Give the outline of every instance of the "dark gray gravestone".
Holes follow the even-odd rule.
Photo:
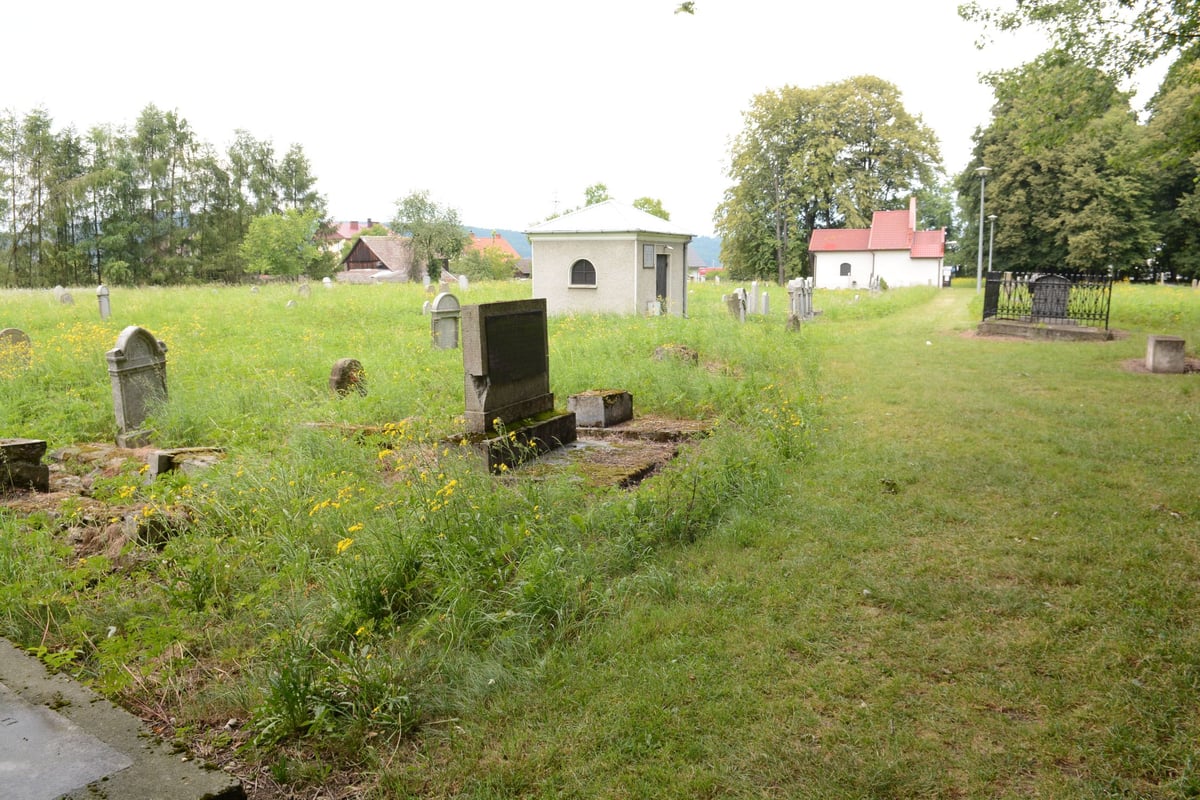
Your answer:
[[[1032,296],[1032,317],[1034,322],[1066,322],[1067,318],[1069,294],[1072,282],[1063,276],[1053,275],[1044,275],[1030,282],[1029,286]]]
[[[20,488],[31,488],[40,492],[49,492],[49,467],[40,463],[48,445],[45,440],[7,438],[0,440],[0,486],[12,486]]]
[[[334,363],[329,380],[329,387],[331,391],[340,396],[344,396],[354,391],[363,396],[367,395],[366,376],[362,365],[357,359],[349,358],[343,358]]]
[[[140,326],[128,326],[119,336],[115,348],[107,353],[108,369],[112,385],[115,413],[118,427],[117,444],[122,447],[139,447],[148,444],[149,432],[143,429],[145,419],[154,408],[167,400],[166,370],[166,345]]]
[[[506,424],[553,410],[553,396],[549,390],[547,317],[545,299],[535,299],[474,305],[461,308],[462,338],[465,378],[465,414],[468,431],[485,432],[494,430],[494,419]]]

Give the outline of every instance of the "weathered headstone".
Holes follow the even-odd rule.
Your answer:
[[[746,298],[744,289],[739,288],[729,295],[723,295],[729,313],[741,322],[745,322],[746,312]]]
[[[463,274],[464,275],[459,275],[457,280],[460,291],[466,292],[469,288],[469,280],[467,275]]]
[[[333,287],[333,280],[327,276],[322,279],[322,283],[325,288],[329,289]]]
[[[61,301],[62,294],[66,293],[65,288],[61,285],[55,285],[51,291],[56,301]]]
[[[1067,322],[1069,293],[1072,283],[1069,279],[1058,275],[1044,275],[1030,282],[1029,287],[1032,297],[1032,322]]]
[[[70,306],[74,305],[74,299],[70,292],[64,291],[58,298],[60,304],[66,306]]]
[[[432,342],[435,349],[456,349],[459,345],[459,323],[461,315],[461,308],[458,300],[453,294],[442,292],[434,300],[430,309]]]
[[[361,395],[367,395],[366,377],[362,365],[356,358],[343,358],[334,363],[329,380],[329,387],[331,391],[340,396],[344,396],[354,391]]]
[[[428,316],[431,312],[432,308],[432,302],[427,300],[422,303],[422,315]]]
[[[100,318],[106,320],[111,316],[110,293],[108,287],[100,283],[96,291],[98,302]]]
[[[633,419],[633,404],[632,395],[626,390],[597,390],[571,395],[568,399],[568,410],[576,413],[576,425],[586,427],[609,427]]]
[[[47,447],[46,441],[31,439],[0,439],[0,486],[11,486],[21,488],[30,488],[40,492],[49,492],[49,467],[40,463]]]
[[[23,331],[16,328],[7,328],[0,331],[0,362],[12,365],[28,366],[32,358],[32,347],[30,337]]]
[[[139,447],[149,443],[149,432],[143,429],[146,418],[154,408],[167,400],[166,367],[166,345],[140,326],[129,326],[120,333],[115,348],[106,353],[113,394],[114,406],[118,430],[116,442],[120,447]]]
[[[463,307],[461,313],[465,384],[465,415],[468,429],[473,432],[494,431],[494,420],[506,424],[553,410],[555,400],[549,390],[549,369],[546,300],[538,299],[490,303]]]
[[[1146,368],[1152,373],[1179,374],[1186,372],[1185,338],[1173,336],[1149,335],[1147,343]]]
[[[289,300],[286,304],[286,309],[291,309],[296,308],[298,304],[295,300]]]
[[[789,312],[787,322],[788,329],[798,330],[802,323],[813,316],[812,300],[813,290],[813,280],[809,278],[797,278],[790,281],[787,286],[789,295]]]
[[[761,295],[761,314],[765,316],[769,314],[769,293],[764,291]]]
[[[311,294],[311,289],[310,285],[306,282],[300,282],[297,287],[297,292],[300,296],[305,297],[309,297]]]
[[[257,286],[251,286],[249,291],[253,294],[255,294],[259,293],[259,287]]]

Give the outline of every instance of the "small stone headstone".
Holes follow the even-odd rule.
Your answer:
[[[1180,374],[1186,372],[1186,366],[1185,339],[1174,336],[1150,335],[1147,341],[1146,367],[1151,373]]]
[[[74,299],[70,292],[64,291],[59,297],[59,304],[66,306],[70,306],[74,305]]]
[[[769,314],[769,295],[767,292],[763,292],[761,296],[761,313],[765,316]]]
[[[1057,275],[1044,275],[1030,282],[1029,287],[1032,297],[1032,312],[1033,322],[1066,322],[1068,303],[1072,282],[1067,278]]]
[[[255,294],[259,293],[259,287],[257,286],[251,286],[249,291],[253,294]]]
[[[575,413],[577,426],[605,428],[633,419],[633,403],[631,394],[623,390],[598,390],[571,395],[568,399],[568,410]]]
[[[0,331],[0,361],[9,364],[17,364],[28,366],[32,357],[32,349],[30,337],[22,330],[15,328],[7,328]]]
[[[140,326],[128,326],[119,336],[115,348],[106,354],[113,393],[114,407],[118,430],[116,443],[122,447],[139,447],[148,443],[149,432],[142,429],[145,419],[154,408],[167,400],[166,367],[166,345]]]
[[[30,439],[0,439],[0,485],[34,489],[39,492],[49,492],[49,467],[40,463],[47,446],[46,441]]]
[[[469,278],[464,274],[458,276],[458,285],[460,290],[466,292],[469,288]]]
[[[297,292],[300,296],[305,297],[310,296],[311,292],[311,286],[306,282],[302,282],[297,287]]]
[[[344,396],[353,391],[363,396],[367,395],[366,377],[363,367],[357,359],[351,358],[343,358],[334,363],[329,380],[329,389],[339,396]]]
[[[433,346],[437,349],[456,349],[459,345],[459,322],[461,315],[461,309],[458,299],[452,294],[444,292],[438,295],[432,303],[430,312],[431,318],[431,330]]]
[[[430,315],[432,307],[432,301],[425,300],[422,306],[422,314],[427,316]]]
[[[286,305],[286,308],[290,309],[298,307],[297,306],[297,302],[294,300],[289,300]]]
[[[106,320],[111,316],[110,295],[109,288],[101,283],[96,290],[98,301],[100,319]]]
[[[333,287],[333,280],[327,276],[322,279],[322,283],[325,288],[329,289]]]
[[[61,285],[57,285],[53,287],[52,292],[55,300],[61,300],[62,295],[66,292],[65,288]]]

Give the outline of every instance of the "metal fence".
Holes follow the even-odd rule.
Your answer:
[[[1112,286],[1112,279],[1106,276],[1053,273],[1010,273],[988,272],[984,297],[983,320],[994,319],[1053,325],[1081,325],[1108,328]]]

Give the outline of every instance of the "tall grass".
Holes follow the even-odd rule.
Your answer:
[[[244,288],[127,291],[113,294],[114,317],[102,323],[86,304],[62,308],[35,292],[3,296],[3,324],[24,329],[34,341],[30,366],[11,365],[0,387],[0,432],[48,439],[53,447],[112,437],[112,402],[104,355],[125,325],[140,324],[168,344],[168,402],[151,421],[159,446],[219,445],[228,455],[217,465],[195,474],[173,473],[148,484],[136,461],[115,474],[91,476],[90,497],[32,517],[0,510],[0,632],[201,747],[244,745],[252,760],[274,765],[279,747],[336,748],[335,764],[369,743],[407,734],[437,720],[466,714],[501,687],[523,684],[553,644],[572,639],[625,602],[646,583],[636,576],[660,548],[704,538],[740,505],[769,498],[782,465],[802,459],[808,448],[812,353],[803,336],[780,337],[781,315],[740,325],[719,310],[718,287],[695,287],[692,319],[563,316],[550,321],[551,381],[561,408],[570,393],[602,387],[631,390],[638,413],[712,420],[714,432],[636,490],[592,489],[570,468],[551,475],[494,477],[461,438],[463,391],[461,352],[433,350],[420,286],[316,287],[309,297],[278,284],[253,293]],[[339,357],[357,357],[366,368],[368,394],[334,397],[326,386],[330,367]],[[526,297],[527,285],[473,286],[464,303]],[[662,346],[685,346],[698,353],[697,361],[655,355]],[[111,545],[82,551],[72,546],[94,535]],[[247,721],[237,738],[220,727],[230,718]]]

